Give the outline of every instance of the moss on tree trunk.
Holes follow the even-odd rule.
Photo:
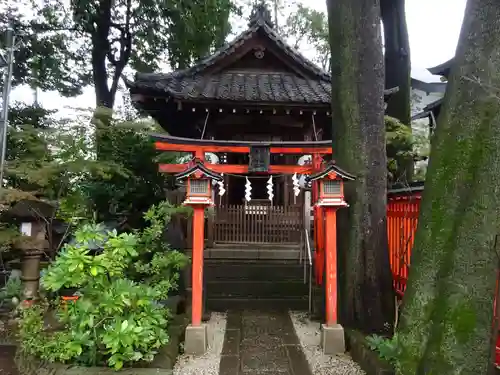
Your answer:
[[[387,246],[386,207],[386,189],[387,179],[383,93],[384,87],[384,68],[381,37],[379,0],[327,0],[332,57],[332,98],[334,157],[339,166],[356,175],[356,181],[347,183],[345,194],[350,207],[339,211],[338,249],[339,253],[339,310],[342,324],[360,329],[367,333],[388,331],[394,322],[394,298]]]
[[[433,141],[418,229],[413,250],[408,288],[405,295],[403,312],[399,331],[403,352],[399,362],[399,374],[478,374],[486,374],[490,365],[490,342],[493,318],[493,305],[498,257],[494,248],[496,236],[500,230],[500,101],[498,95],[500,81],[500,2],[487,0],[468,0],[453,71],[448,86],[443,109],[438,120],[437,130]]]

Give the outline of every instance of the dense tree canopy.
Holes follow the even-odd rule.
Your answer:
[[[331,57],[328,30],[328,24],[327,15],[322,12],[301,4],[298,4],[296,11],[290,14],[283,29],[283,35],[287,35],[293,42],[295,48],[299,49],[302,43],[306,42],[309,46],[313,48],[315,52],[314,60],[326,71],[330,71],[330,61]]]
[[[114,1],[74,0],[70,1],[58,0],[23,0],[8,12],[0,13],[0,30],[4,30],[8,21],[13,20],[16,32],[21,36],[22,43],[16,53],[16,68],[14,72],[14,84],[25,84],[47,90],[54,89],[67,96],[80,94],[82,87],[92,84],[95,88],[97,106],[113,108],[120,78],[127,66],[142,72],[158,70],[162,61],[168,61],[173,68],[182,68],[221,45],[230,31],[229,14],[234,8],[230,0],[212,0],[208,1],[180,0],[166,2],[157,0],[124,0]],[[26,9],[31,9],[32,14],[27,14]]]

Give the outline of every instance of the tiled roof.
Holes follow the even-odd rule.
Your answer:
[[[448,78],[449,75],[452,67],[454,63],[455,58],[451,58],[451,59],[441,64],[431,68],[426,69],[432,74],[435,75],[445,76],[444,77]]]
[[[324,80],[305,79],[290,73],[230,72],[224,72],[219,74],[205,75],[198,74],[179,77],[175,74],[164,75],[160,76],[156,74],[141,74],[136,77],[135,85],[145,89],[166,93],[178,99],[211,100],[263,102],[326,103],[330,103],[331,91],[331,83]]]
[[[210,56],[203,59],[190,68],[165,74],[153,73],[137,73],[134,83],[125,79],[126,84],[132,92],[146,91],[152,94],[161,94],[184,100],[220,100],[224,101],[269,102],[308,104],[329,104],[331,100],[331,76],[286,43],[284,39],[276,33],[266,16],[256,16],[251,21],[247,30]],[[300,69],[305,74],[284,72],[256,71],[224,71],[210,74],[207,69],[233,53],[249,39],[257,33],[270,40],[283,55],[289,57]],[[394,88],[385,92],[386,97],[394,92]]]
[[[203,59],[190,68],[166,74],[137,74],[134,82],[126,81],[127,86],[132,90],[145,90],[169,95],[179,99],[241,101],[326,104],[330,102],[331,82],[330,75],[321,69],[285,42],[283,38],[278,35],[267,18],[258,15],[251,20],[248,29],[210,56]],[[207,69],[233,53],[239,47],[257,33],[270,39],[280,52],[290,58],[304,71],[309,78],[297,74],[281,72],[224,72],[212,74],[205,73]]]
[[[234,51],[257,33],[259,33],[273,41],[280,51],[289,57],[313,76],[315,76],[319,79],[330,81],[331,79],[330,75],[289,45],[263,18],[257,18],[249,24],[249,28],[238,36],[231,42],[222,47],[213,54],[199,61],[192,67],[185,70],[175,72],[178,74],[190,75],[198,73],[215,64],[227,56],[231,55]]]

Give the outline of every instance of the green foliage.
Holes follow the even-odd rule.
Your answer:
[[[8,150],[5,175],[7,182],[6,188],[0,190],[0,204],[7,206],[22,199],[43,199],[57,202],[58,206],[55,218],[71,224],[65,236],[79,223],[96,219],[100,221],[117,220],[126,220],[129,227],[140,228],[144,227],[143,213],[151,206],[162,201],[170,179],[158,171],[157,162],[172,162],[176,157],[175,153],[158,155],[148,134],[155,126],[146,121],[112,119],[106,126],[91,124],[92,114],[81,112],[73,119],[55,119],[52,113],[39,107],[16,104],[14,112],[16,116],[11,118],[8,136]],[[12,242],[19,234],[19,229],[8,223],[0,223],[0,250],[8,250]],[[96,158],[94,134],[96,127],[100,130],[100,159]],[[59,242],[50,244],[55,251]],[[47,221],[52,224],[54,217]]]
[[[165,34],[166,40],[162,41],[168,53],[169,64],[174,69],[181,69],[186,68],[195,61],[213,52],[215,48],[221,47],[224,44],[226,36],[230,33],[231,29],[229,18],[231,12],[236,10],[236,8],[231,0],[220,0],[192,1],[178,0],[171,3],[170,7],[165,11],[169,14],[163,18],[168,22],[169,33]],[[140,67],[134,64],[140,71]],[[150,46],[147,47],[149,51]]]
[[[185,213],[186,207],[175,207],[165,201],[153,206],[145,213],[144,218],[149,225],[140,233],[137,245],[138,255],[134,261],[133,266],[129,273],[134,280],[141,280],[146,284],[152,286],[160,290],[162,300],[168,296],[169,292],[176,289],[179,275],[179,271],[187,265],[188,259],[185,255],[177,251],[173,251],[163,237],[164,231],[173,214],[180,214]]]
[[[170,178],[158,171],[158,162],[169,163],[177,159],[175,154],[164,153],[159,156],[149,135],[151,131],[155,130],[153,123],[142,121],[130,121],[112,120],[106,125],[97,124],[99,139],[99,159],[115,166],[106,176],[98,175],[91,176],[80,185],[81,190],[92,210],[98,214],[98,220],[103,221],[112,220],[117,217],[127,217],[127,221],[133,228],[143,227],[143,213],[152,206],[164,200],[165,196],[165,190],[169,185]]]
[[[93,157],[94,145],[88,133],[92,130],[88,124],[88,118],[81,116],[74,120],[53,118],[50,112],[46,111],[39,107],[17,105],[16,110],[17,117],[12,118],[9,129],[8,138],[8,152],[6,160],[6,176],[9,188],[32,193],[37,196],[42,196],[50,200],[57,200],[74,192],[78,182],[90,176],[98,175],[104,177],[108,175],[109,171],[117,169],[117,165],[108,161],[98,161]]]
[[[23,42],[16,54],[14,85],[25,84],[47,90],[56,90],[64,96],[77,96],[83,87],[94,84],[98,104],[112,109],[121,75],[126,67],[145,72],[158,70],[160,61],[168,59],[172,67],[182,68],[222,45],[230,30],[228,18],[234,7],[230,0],[212,0],[208,1],[180,0],[165,2],[159,0],[109,1],[76,0],[68,2],[60,0],[21,0],[11,12],[16,21],[15,30],[22,35]],[[0,30],[5,30],[8,18],[5,10],[0,16]]]
[[[370,349],[378,353],[379,357],[384,360],[395,366],[397,365],[397,360],[401,350],[400,348],[397,333],[391,339],[377,335],[372,335],[365,338]]]
[[[408,182],[406,181],[399,181],[399,176],[400,172],[404,167],[405,161],[409,158],[412,160],[418,160],[427,155],[428,145],[426,145],[427,137],[419,134],[412,133],[412,129],[395,118],[389,116],[385,116],[386,136],[386,149],[388,161],[388,167],[389,179],[393,182]]]
[[[303,5],[298,3],[296,11],[291,13],[286,22],[283,35],[287,35],[295,41],[294,46],[298,49],[301,43],[306,42],[308,46],[313,48],[316,52],[314,60],[325,70],[330,72],[330,61],[331,57],[329,39],[328,19],[325,13]]]
[[[8,223],[0,223],[0,253],[8,251],[16,240],[20,235],[19,229],[14,224]]]
[[[57,306],[57,322],[61,327],[53,333],[43,325],[51,311],[40,307],[24,310],[20,329],[21,347],[25,353],[53,362],[74,363],[89,365],[105,364],[116,369],[137,361],[151,361],[159,348],[169,340],[166,331],[168,311],[156,302],[165,297],[172,284],[167,289],[165,284],[157,282],[159,278],[152,278],[146,282],[136,282],[128,277],[128,270],[132,269],[148,244],[155,244],[158,240],[159,224],[168,220],[169,209],[159,207],[151,209],[149,214],[153,229],[135,234],[118,234],[114,231],[103,234],[99,227],[92,225],[85,225],[76,232],[76,243],[66,245],[42,277],[42,284],[48,291],[57,292],[63,288],[79,288],[81,296],[76,302]],[[185,262],[176,252],[170,252],[171,258],[167,256],[145,273],[155,276],[167,267],[177,271]],[[103,251],[95,255],[90,255],[89,243],[103,243]],[[173,275],[165,275],[166,280],[175,279]]]
[[[22,293],[22,282],[20,278],[16,278],[10,277],[6,283],[3,288],[0,289],[0,308],[5,307],[13,307],[17,304],[15,300],[20,301]]]
[[[65,14],[65,9],[62,1],[17,0],[8,7],[0,9],[0,50],[5,48],[3,34],[6,29],[9,18],[13,20],[13,24],[18,40],[23,41],[16,47],[13,77],[13,86],[26,85],[43,90],[55,90],[64,96],[76,96],[82,93],[82,88],[91,82],[92,75],[86,65],[88,59],[84,59],[83,50],[80,43],[74,43],[78,40],[71,33],[70,14]]]
[[[22,199],[58,201],[59,205],[57,216],[64,219],[83,217],[90,218],[92,213],[88,210],[78,184],[91,176],[99,176],[104,177],[109,170],[116,170],[116,166],[107,161],[97,161],[92,156],[93,146],[88,136],[88,126],[83,118],[72,121],[65,119],[54,119],[51,112],[37,106],[24,105],[17,102],[11,115],[7,143],[6,167],[4,176],[8,184],[0,190],[0,204],[5,208]],[[19,234],[18,228],[9,222],[1,222],[0,227],[0,249],[7,250]],[[53,218],[47,218],[50,227]],[[49,234],[49,242],[53,239]]]

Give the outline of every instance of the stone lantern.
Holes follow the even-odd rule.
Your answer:
[[[1,215],[4,219],[18,224],[21,234],[14,242],[13,248],[22,252],[21,274],[21,278],[23,282],[23,296],[25,300],[32,300],[38,297],[40,274],[40,263],[43,256],[49,248],[49,243],[46,237],[47,233],[46,219],[53,217],[56,207],[49,203],[39,200],[24,199],[19,201],[14,204],[6,211]]]

